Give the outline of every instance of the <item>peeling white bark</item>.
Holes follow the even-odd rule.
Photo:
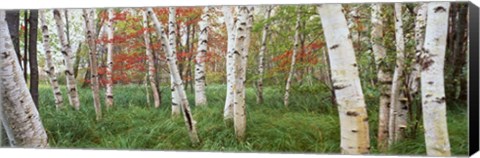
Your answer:
[[[227,91],[224,110],[224,119],[227,125],[234,121],[233,120],[234,93],[234,89],[233,89],[235,77],[234,75],[235,69],[234,64],[235,60],[235,56],[233,50],[235,46],[235,21],[232,14],[232,10],[231,6],[223,6],[222,9],[227,29],[227,36],[228,40],[227,47],[226,68],[227,78]]]
[[[105,97],[106,107],[110,108],[114,105],[113,87],[112,72],[113,74],[113,38],[114,34],[113,27],[113,20],[114,16],[112,8],[108,8],[110,9],[107,9],[108,14],[107,27],[107,35],[108,39],[107,48],[107,63],[106,80],[107,78],[106,87],[106,92]]]
[[[299,35],[301,18],[300,9],[300,7],[297,7],[297,16],[295,28],[294,42],[293,53],[292,53],[290,69],[286,83],[286,88],[284,98],[284,106],[287,107],[288,107],[289,99],[289,95],[291,84],[291,80],[295,72],[295,67],[296,57],[298,49]]]
[[[418,6],[414,30],[415,32],[416,49],[415,56],[413,63],[413,69],[409,77],[409,81],[410,95],[413,95],[417,93],[419,88],[420,80],[420,73],[421,69],[420,64],[420,57],[423,52],[424,39],[425,27],[425,23],[427,16],[427,3],[423,3]]]
[[[176,66],[177,64],[177,58],[176,51],[177,53],[176,46],[176,8],[172,7],[169,7],[168,30],[168,38],[169,44],[171,48],[173,57],[170,59]],[[179,105],[181,101],[181,99],[176,92],[178,90],[176,86],[175,85],[174,72],[170,71],[171,84],[171,88],[172,94],[171,93],[172,99],[172,116],[178,116],[180,113],[181,107],[179,107]]]
[[[160,97],[158,92],[157,87],[155,80],[155,74],[156,70],[155,69],[154,60],[152,52],[152,49],[150,45],[150,41],[149,34],[147,31],[148,27],[149,28],[147,20],[147,14],[145,10],[142,14],[142,19],[143,17],[142,24],[145,31],[143,31],[143,35],[145,43],[146,52],[148,64],[148,78],[152,92],[154,100],[154,107],[158,108],[160,105]]]
[[[357,64],[355,60],[355,54],[352,42],[349,36],[349,32],[346,19],[343,13],[341,4],[324,4],[318,6],[318,12],[320,16],[326,42],[328,49],[329,58],[331,66],[331,71],[333,86],[336,98],[340,120],[341,141],[340,145],[343,154],[368,154],[370,149],[370,144],[368,120],[365,102],[361,86]]]
[[[425,138],[427,153],[428,156],[450,156],[450,146],[447,125],[445,90],[444,85],[444,64],[446,45],[446,40],[448,32],[448,16],[450,4],[449,2],[429,2],[428,4],[425,40],[424,47],[425,50],[422,57],[421,84],[423,120],[425,133]]]
[[[261,46],[259,54],[258,69],[259,78],[257,81],[257,103],[263,103],[263,86],[264,68],[264,64],[265,60],[264,58],[267,48],[266,46],[267,42],[269,26],[270,25],[269,23],[265,23],[264,28],[263,26],[262,37]],[[266,9],[265,18],[265,20],[268,20],[270,17],[271,10],[273,9],[273,6],[268,6],[264,9]]]
[[[207,100],[205,92],[205,79],[206,73],[205,62],[207,49],[208,37],[208,29],[209,25],[208,20],[210,16],[209,11],[209,7],[205,7],[203,10],[203,13],[201,17],[202,20],[199,22],[200,32],[198,43],[198,45],[195,66],[195,102],[196,106],[200,106],[205,105],[207,104]]]
[[[74,77],[74,73],[72,59],[72,55],[73,55],[70,44],[67,40],[66,38],[65,31],[65,25],[61,17],[61,13],[59,9],[55,9],[54,8],[53,13],[57,28],[57,34],[61,43],[61,51],[64,57],[65,68],[65,72],[67,85],[68,96],[70,104],[77,110],[81,109],[80,108],[80,103],[77,88],[76,81]]]

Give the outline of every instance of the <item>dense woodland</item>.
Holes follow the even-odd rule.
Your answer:
[[[0,11],[0,79],[0,94],[1,146],[6,147],[133,149],[226,151],[339,153],[346,154],[416,154],[434,156],[466,155],[468,151],[467,114],[468,3],[429,2],[424,3],[329,4],[305,5],[219,6],[193,7],[14,10]]]

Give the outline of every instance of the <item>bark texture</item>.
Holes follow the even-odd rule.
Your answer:
[[[267,45],[268,32],[270,23],[265,23],[265,25],[263,26],[261,46],[258,59],[258,70],[259,78],[257,81],[256,87],[257,89],[257,104],[259,103],[263,103],[263,84],[264,70],[265,54],[267,50],[266,43]],[[265,20],[268,20],[270,17],[271,11],[273,8],[273,6],[267,6],[265,9]]]
[[[206,73],[205,62],[207,49],[208,37],[208,29],[209,25],[208,21],[210,16],[209,11],[209,7],[205,7],[203,10],[203,14],[201,16],[201,21],[199,22],[200,32],[197,51],[195,66],[195,105],[198,106],[206,105],[207,104],[207,100],[205,92],[205,88],[206,86],[205,79]]]
[[[173,61],[172,62],[177,66],[177,58],[176,51],[177,53],[176,46],[176,8],[172,7],[169,7],[168,26],[168,39],[172,56],[176,57],[168,59]],[[181,105],[181,99],[177,92],[175,91],[184,91],[184,89],[180,90],[175,86],[174,71],[173,73],[171,69],[170,72],[171,83],[172,99],[172,116],[176,116],[180,115]],[[166,49],[163,50],[166,51]]]
[[[228,6],[223,6],[222,9],[223,14],[225,21],[227,29],[227,36],[228,40],[227,47],[226,68],[227,78],[227,89],[224,110],[224,120],[227,125],[228,126],[232,124],[234,115],[233,111],[234,103],[234,89],[233,89],[235,77],[234,75],[235,69],[234,65],[235,61],[235,55],[233,50],[235,46],[235,24],[236,22],[232,14],[232,7]]]
[[[83,9],[83,16],[85,20],[86,32],[86,37],[89,47],[89,59],[91,75],[90,78],[90,84],[92,91],[93,98],[95,111],[96,115],[96,120],[100,120],[102,117],[102,113],[100,100],[99,87],[98,73],[97,70],[98,69],[97,65],[97,61],[96,36],[96,32],[94,18],[95,10],[93,9]]]
[[[107,108],[111,108],[114,104],[113,87],[113,82],[112,78],[113,70],[113,35],[114,37],[113,22],[114,14],[112,8],[108,8],[110,9],[107,9],[108,14],[107,27],[106,29],[108,41],[107,46],[107,61],[106,78],[107,82],[106,83],[106,92],[105,96],[106,96],[105,100]]]
[[[35,104],[38,110],[39,106],[38,102],[39,94],[39,75],[38,71],[37,54],[37,45],[38,23],[38,10],[30,10],[29,19],[29,48],[28,46],[29,52],[30,76],[30,93]]]
[[[11,141],[12,146],[25,147],[48,147],[47,139],[47,135],[41,121],[40,116],[37,110],[27,87],[27,85],[23,77],[14,48],[5,18],[5,11],[0,11],[0,67],[1,91],[3,98],[0,107],[1,119],[4,126]]]
[[[157,85],[155,81],[155,72],[156,72],[154,60],[151,46],[150,45],[150,41],[149,34],[147,31],[149,27],[148,24],[147,19],[147,14],[144,10],[142,17],[143,17],[143,29],[144,27],[143,35],[145,43],[147,59],[148,63],[148,77],[153,96],[154,100],[154,107],[159,107],[160,105],[160,99],[159,94],[157,89]]]
[[[425,40],[425,44],[424,45],[425,51],[422,56],[421,73],[421,87],[422,103],[423,117],[427,155],[432,156],[450,156],[450,146],[447,125],[446,101],[445,97],[444,80],[444,61],[446,46],[446,42],[448,27],[448,15],[450,3],[448,2],[429,2],[428,4]]]
[[[339,4],[324,4],[318,6],[318,11],[320,15],[325,38],[328,49],[329,58],[330,62],[333,87],[335,91],[337,105],[340,119],[341,143],[340,143],[342,154],[368,154],[370,149],[370,144],[368,120],[365,102],[361,86],[357,64],[355,60],[355,54],[352,42],[349,36],[349,32],[344,14],[342,12],[342,6]]]
[[[297,7],[297,16],[295,28],[294,42],[293,53],[292,53],[290,69],[286,83],[286,86],[284,98],[284,106],[287,107],[288,107],[289,99],[289,94],[291,85],[291,81],[293,76],[295,72],[295,67],[296,57],[298,49],[299,42],[299,38],[300,24],[301,20],[300,7]]]
[[[61,43],[61,53],[62,53],[64,57],[65,69],[64,74],[65,72],[66,77],[68,96],[70,104],[71,105],[77,110],[81,109],[80,108],[80,103],[77,88],[76,81],[74,77],[72,61],[71,62],[72,51],[70,45],[65,36],[65,26],[63,22],[61,17],[60,10],[58,9],[54,9],[53,12],[57,28],[57,34]]]

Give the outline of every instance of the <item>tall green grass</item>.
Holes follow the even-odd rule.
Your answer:
[[[182,117],[170,118],[170,91],[166,87],[162,89],[162,104],[160,108],[156,109],[147,104],[145,88],[141,85],[118,85],[114,86],[115,104],[114,109],[103,109],[103,119],[95,122],[95,113],[93,107],[91,90],[79,88],[81,104],[81,111],[76,111],[68,105],[68,100],[65,87],[62,87],[66,108],[56,111],[52,91],[48,85],[40,85],[40,114],[48,135],[50,146],[56,148],[85,148],[108,149],[179,150],[246,152],[285,152],[340,153],[340,136],[338,114],[336,106],[331,104],[329,91],[324,86],[294,86],[289,107],[283,107],[283,92],[282,87],[265,87],[264,94],[265,103],[256,105],[255,90],[251,88],[246,89],[247,117],[247,140],[242,143],[237,142],[234,135],[233,128],[227,128],[223,121],[223,110],[226,89],[224,85],[209,85],[207,89],[208,107],[194,107],[194,94],[188,94],[201,143],[195,146],[190,143],[187,131]],[[386,153],[379,153],[376,149],[377,111],[378,93],[367,88],[364,92],[368,108],[372,154],[391,154],[426,155],[422,126],[420,128],[416,138],[408,138],[394,145],[391,150]],[[465,105],[449,105],[448,112],[448,121],[451,146],[453,155],[464,155],[468,154],[467,111]],[[102,91],[101,98],[103,104],[104,96]]]

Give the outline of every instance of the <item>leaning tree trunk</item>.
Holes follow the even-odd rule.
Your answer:
[[[38,91],[39,81],[38,65],[37,60],[37,48],[38,16],[38,10],[30,10],[29,19],[29,48],[28,46],[29,52],[30,76],[30,93],[35,104],[38,110],[39,106],[38,101],[39,93]]]
[[[50,84],[52,87],[55,100],[55,104],[57,109],[63,107],[63,99],[61,91],[58,84],[56,71],[52,60],[52,51],[50,45],[50,34],[47,22],[45,16],[45,10],[41,10],[39,14],[40,16],[41,29],[43,37],[43,47],[45,51],[46,64],[46,68],[45,71],[49,77]]]
[[[242,65],[242,58],[245,58],[247,52],[244,52],[246,45],[245,43],[247,34],[248,34],[247,29],[247,25],[248,11],[247,7],[243,6],[239,6],[237,12],[238,10],[238,15],[236,24],[235,45],[232,51],[234,55],[234,83],[233,87],[234,93],[233,119],[236,138],[240,141],[245,141],[246,123],[246,113],[245,108],[246,110],[245,99],[245,93],[242,92],[245,87],[245,82],[244,84],[245,79],[244,72],[246,71]]]
[[[113,38],[114,34],[113,29],[113,17],[114,19],[113,9],[110,8],[106,11],[108,12],[107,29],[106,29],[108,41],[107,46],[107,61],[106,78],[107,82],[106,83],[106,92],[105,97],[106,105],[107,109],[112,107],[114,103],[113,88],[113,82],[112,78],[113,72]]]
[[[326,4],[322,5],[319,5],[318,9],[328,49],[329,58],[331,66],[331,74],[337,102],[340,119],[341,141],[341,149],[343,154],[368,154],[370,147],[369,130],[367,114],[365,102],[361,86],[357,64],[355,60],[355,54],[351,40],[349,37],[349,32],[344,14],[342,12],[342,8],[340,4]]]
[[[102,117],[101,105],[100,100],[99,91],[97,67],[97,59],[96,38],[95,39],[96,32],[94,18],[95,10],[93,9],[83,9],[83,16],[85,20],[86,32],[86,38],[88,42],[89,48],[89,57],[90,69],[91,73],[90,78],[91,81],[90,84],[92,91],[93,98],[95,111],[96,115],[96,120],[100,120]]]
[[[168,60],[173,60],[172,62],[176,65],[177,65],[176,44],[176,8],[172,7],[169,7],[168,26],[168,38],[171,50],[172,56],[176,57],[175,58],[171,58]],[[175,86],[174,71],[173,73],[170,69],[170,75],[171,87],[172,95],[171,93],[172,99],[172,116],[178,116],[180,113],[181,107],[178,105],[182,103],[180,96],[175,92],[178,91],[176,84]],[[180,91],[184,91],[183,87]],[[163,50],[166,51],[166,49]]]
[[[209,25],[208,20],[210,15],[209,14],[209,7],[205,7],[202,12],[204,12],[201,17],[202,20],[199,22],[200,32],[198,43],[197,53],[196,57],[195,66],[195,105],[198,106],[206,105],[207,103],[207,99],[205,93],[205,76],[206,72],[205,63],[207,49],[208,37],[208,29]]]
[[[269,23],[265,23],[264,28],[263,26],[262,37],[261,46],[258,59],[259,57],[258,70],[259,78],[257,81],[257,103],[263,103],[263,86],[264,66],[264,61],[265,63],[264,55],[265,57],[267,39],[268,35]],[[267,20],[270,18],[270,14],[273,7],[272,6],[268,6],[266,7],[265,20]]]
[[[70,45],[65,36],[65,32],[64,30],[65,26],[62,19],[60,14],[60,10],[54,8],[53,13],[57,28],[57,32],[59,39],[61,43],[61,51],[64,57],[65,68],[65,72],[67,85],[69,102],[76,110],[80,110],[80,103],[78,94],[77,89],[76,81],[74,77],[72,61],[71,62],[72,51]]]
[[[422,56],[421,85],[423,117],[427,155],[432,156],[450,156],[450,146],[447,126],[446,109],[446,102],[444,84],[444,62],[448,24],[448,14],[450,3],[448,2],[429,2],[427,11],[428,19],[427,17],[425,40],[424,48],[425,50]]]
[[[160,99],[155,80],[155,74],[156,70],[155,69],[154,60],[152,52],[152,49],[150,45],[150,41],[149,34],[147,31],[149,27],[148,25],[147,18],[147,14],[145,10],[142,15],[143,19],[143,30],[144,28],[143,34],[145,43],[147,59],[148,63],[148,77],[150,84],[154,100],[154,107],[159,107],[160,105]]]
[[[300,28],[301,16],[300,11],[300,7],[297,7],[297,16],[295,29],[294,42],[294,46],[291,61],[290,69],[286,83],[286,86],[284,98],[284,106],[287,107],[288,107],[289,99],[289,93],[291,85],[291,80],[295,72],[295,62],[298,49],[299,34]]]
[[[379,150],[385,151],[387,146],[388,131],[389,111],[390,100],[391,82],[392,82],[391,73],[387,66],[386,57],[386,50],[384,46],[383,40],[384,36],[383,32],[382,9],[382,4],[372,4],[372,12],[371,19],[372,27],[371,38],[372,48],[375,59],[375,63],[377,70],[377,76],[379,83],[380,94],[379,109],[379,118],[378,133],[377,142]]]
[[[48,147],[47,139],[47,135],[41,121],[40,116],[37,110],[27,87],[27,85],[22,75],[22,71],[16,55],[8,29],[7,23],[5,19],[5,11],[0,11],[0,50],[1,54],[0,61],[0,82],[2,100],[2,104],[0,104],[0,117],[10,139],[13,146],[24,147]]]
[[[148,14],[154,23],[155,27],[164,50],[167,54],[167,62],[171,73],[173,77],[174,84],[173,85],[177,91],[174,91],[180,100],[179,104],[184,117],[185,123],[189,132],[190,139],[193,144],[199,143],[199,140],[196,128],[196,122],[193,118],[190,109],[183,83],[178,70],[178,66],[176,64],[176,57],[175,50],[172,49],[173,43],[169,42],[163,26],[159,21],[157,17],[154,13],[152,8],[148,8]],[[176,8],[170,8],[170,10],[174,10]]]
[[[403,138],[407,126],[406,125],[408,107],[406,104],[406,99],[404,94],[402,88],[404,88],[404,78],[403,74],[404,68],[404,45],[402,11],[402,3],[395,3],[395,13],[396,51],[396,64],[395,71],[393,77],[391,91],[389,121],[389,133],[388,146]]]
[[[223,6],[222,9],[227,29],[227,36],[228,40],[227,47],[226,68],[227,78],[227,89],[224,110],[224,120],[227,126],[229,126],[232,124],[234,115],[233,111],[234,103],[234,89],[233,87],[235,83],[234,84],[235,77],[234,75],[235,69],[234,65],[235,61],[235,52],[233,51],[235,46],[235,22],[232,13],[232,8],[229,6]]]

